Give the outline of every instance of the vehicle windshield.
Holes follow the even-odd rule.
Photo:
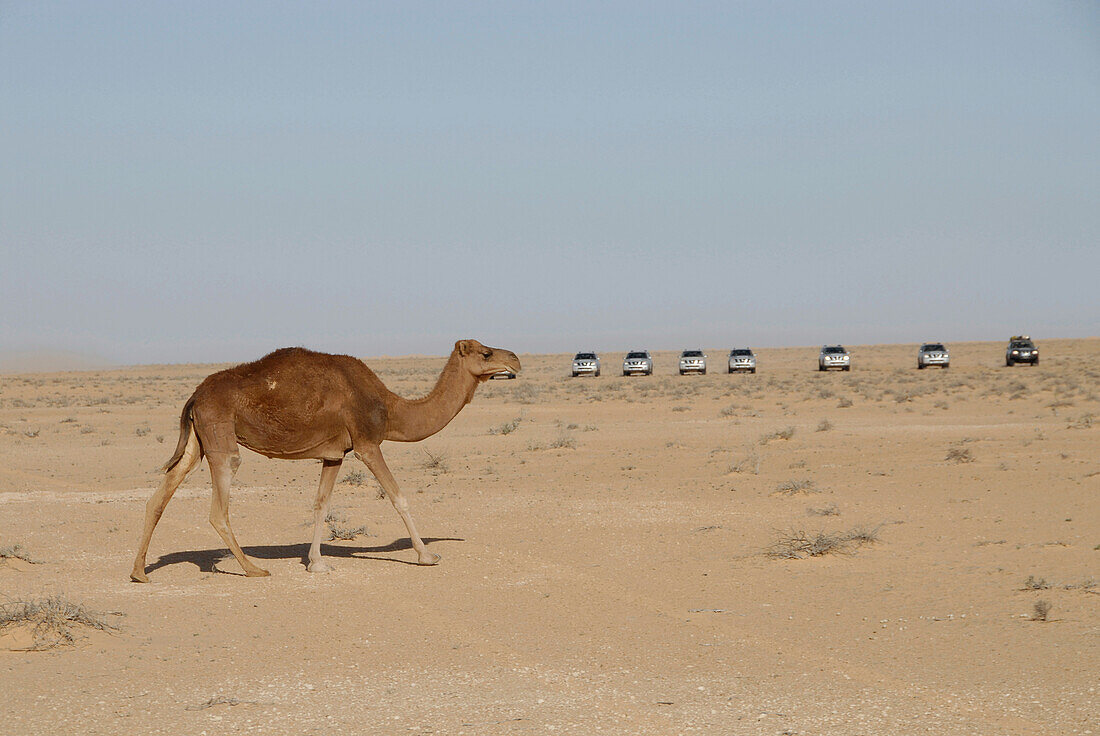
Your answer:
[[[574,360],[596,360],[596,355],[593,353],[579,353],[575,356]]]
[[[747,349],[735,349],[730,352],[730,356],[751,356],[752,354],[751,350]]]
[[[696,350],[686,350],[682,352],[682,357],[702,357],[703,355],[702,351]]]
[[[941,344],[926,344],[922,346],[922,351],[944,351],[947,349]]]
[[[645,359],[649,356],[644,352],[631,352],[627,354],[627,359]]]
[[[829,354],[842,354],[846,352],[844,348],[840,346],[833,346],[831,347],[825,347],[823,350],[824,353]]]
[[[1025,341],[1012,341],[1010,348],[1029,348],[1033,347],[1033,343],[1029,340]]]

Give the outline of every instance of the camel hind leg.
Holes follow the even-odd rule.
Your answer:
[[[247,558],[236,539],[230,526],[228,512],[230,486],[234,475],[240,464],[240,455],[221,452],[207,452],[207,458],[211,473],[213,490],[211,503],[210,522],[230,549],[247,576],[252,577],[269,576],[269,572],[259,567]]]
[[[160,486],[147,503],[143,530],[130,578],[133,582],[149,582],[145,569],[147,552],[153,532],[162,515],[167,504],[179,486],[201,461],[203,454],[198,438],[192,427],[187,437],[183,454],[175,465],[166,471],[165,476]]]

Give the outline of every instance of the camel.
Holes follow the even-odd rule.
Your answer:
[[[162,469],[166,477],[146,505],[144,526],[130,580],[149,583],[145,568],[148,546],[154,529],[176,489],[205,455],[212,479],[211,523],[249,577],[270,575],[247,558],[232,532],[228,515],[230,484],[240,464],[239,445],[277,459],[320,459],[323,465],[314,507],[314,532],[308,556],[308,572],[326,572],[332,569],[320,556],[320,543],[335,481],[345,456],[351,451],[372,472],[404,523],[420,565],[437,565],[441,556],[428,551],[417,532],[408,505],[380,451],[381,441],[417,442],[441,431],[471,400],[478,385],[499,372],[518,372],[521,364],[514,352],[484,346],[476,340],[459,340],[453,350],[433,390],[422,398],[409,400],[390,392],[372,370],[356,357],[315,352],[301,348],[282,348],[263,358],[209,375],[183,405],[177,449]]]

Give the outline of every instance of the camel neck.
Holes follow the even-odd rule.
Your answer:
[[[395,396],[389,410],[385,439],[393,441],[419,441],[436,433],[445,427],[472,398],[477,386],[477,378],[461,367],[457,354],[452,354],[432,391],[424,397],[412,400]]]

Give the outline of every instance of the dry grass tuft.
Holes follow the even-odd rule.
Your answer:
[[[794,495],[802,493],[814,493],[819,492],[812,480],[808,479],[803,479],[799,480],[793,480],[782,483],[777,487],[775,493],[785,495]]]
[[[490,428],[488,432],[491,435],[506,435],[516,430],[522,420],[522,417],[514,417],[511,421],[503,423],[496,427]]]
[[[878,541],[878,527],[871,529],[858,527],[848,531],[828,533],[821,531],[810,533],[800,530],[794,530],[782,536],[767,551],[767,556],[778,559],[799,559],[822,556],[828,554],[850,554],[858,547]]]
[[[945,461],[961,464],[974,462],[975,459],[969,448],[959,447],[950,447],[947,452],[945,457]]]
[[[771,441],[779,439],[786,440],[790,440],[795,432],[795,428],[792,426],[788,426],[784,428],[761,436],[759,440],[759,444],[764,445]]]
[[[815,431],[821,432],[828,431],[832,429],[834,425],[827,419],[822,419],[818,425]]]
[[[1052,608],[1052,603],[1043,599],[1034,602],[1031,620],[1041,622],[1047,622],[1049,614]]]
[[[30,650],[39,651],[74,644],[78,635],[77,628],[82,627],[102,631],[116,631],[120,628],[108,622],[106,616],[122,616],[120,612],[96,612],[59,595],[30,601],[22,601],[0,604],[0,633],[9,627],[26,626],[30,628],[33,640]]]
[[[1044,579],[1038,578],[1030,574],[1025,581],[1022,590],[1043,590],[1048,589],[1052,586]]]
[[[750,450],[747,456],[743,460],[732,462],[727,471],[733,473],[750,473],[754,475],[758,475],[760,471],[761,459],[759,453],[754,450]]]
[[[329,533],[328,541],[339,540],[350,541],[355,539],[360,536],[376,536],[370,532],[366,526],[352,527],[347,524],[347,519],[330,511],[325,520]]]
[[[368,480],[366,473],[360,470],[351,470],[345,474],[339,483],[349,485],[358,486],[366,484]]]
[[[814,508],[812,507],[807,509],[807,514],[811,516],[840,516],[840,511],[838,507],[835,503],[830,503],[824,507],[818,508]]]
[[[444,454],[434,455],[426,450],[424,451],[428,458],[424,462],[423,468],[432,471],[435,475],[446,473],[450,470]]]
[[[29,552],[20,544],[16,544],[3,547],[0,547],[0,560],[14,559],[18,559],[31,564],[39,564],[41,561],[30,556]]]

